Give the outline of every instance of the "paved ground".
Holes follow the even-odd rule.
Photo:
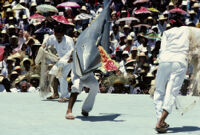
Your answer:
[[[90,114],[91,117],[85,118],[80,115],[81,110],[81,106],[87,94],[81,94],[78,99],[75,105],[74,109],[74,113],[76,116],[76,120],[67,120],[64,118],[67,106],[67,103],[59,103],[56,101],[50,101],[44,100],[39,97],[38,93],[0,93],[0,135],[64,135],[62,134],[71,135],[151,135],[158,134],[154,131],[155,121],[156,121],[154,108],[152,100],[149,96],[145,95],[122,95],[100,94],[97,95],[97,99],[93,110]],[[198,103],[193,109],[182,116],[181,116],[179,111],[174,110],[172,116],[171,114],[167,121],[171,127],[168,134],[173,135],[200,135],[200,106]],[[184,97],[184,100],[180,100],[187,103],[195,98],[191,98]]]

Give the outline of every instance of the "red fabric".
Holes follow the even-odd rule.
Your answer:
[[[4,49],[4,47],[0,47],[0,61],[4,60],[3,59]]]

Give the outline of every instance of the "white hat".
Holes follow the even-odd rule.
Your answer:
[[[28,16],[24,15],[23,14],[22,19],[27,19],[27,17]]]
[[[128,51],[123,51],[122,55],[126,54],[129,55]]]
[[[20,3],[25,3],[25,0],[20,0],[19,4]]]
[[[189,13],[190,14],[196,14],[194,10],[190,10]]]
[[[164,15],[160,15],[158,20],[166,20],[167,19]]]
[[[191,7],[194,8],[199,8],[200,7],[199,3],[193,3],[195,4]]]
[[[31,7],[36,6],[37,6],[37,3],[36,2],[32,2]]]
[[[128,41],[133,40],[132,36],[128,35],[126,39]]]
[[[182,5],[186,6],[187,4],[187,0],[183,0],[182,3]]]
[[[86,6],[82,6],[81,9],[81,10],[86,11],[87,11],[87,10]]]
[[[173,2],[171,1],[169,4],[169,6],[174,6]]]

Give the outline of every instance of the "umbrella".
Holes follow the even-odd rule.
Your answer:
[[[135,10],[135,14],[151,14],[151,13],[147,8],[143,7],[142,7],[139,9]]]
[[[149,11],[153,12],[160,13],[160,11],[154,8],[148,8]]]
[[[126,18],[121,18],[115,22],[117,23],[115,24],[119,24],[121,21],[125,21],[127,25],[128,22],[130,25],[131,21],[135,21],[140,22],[140,20],[135,17],[124,17]]]
[[[149,28],[152,26],[145,24],[139,24],[132,27],[137,28],[139,28],[143,26]]]
[[[68,24],[70,22],[62,15],[55,15],[57,16],[52,16],[52,18],[56,21],[64,24]]]
[[[134,5],[140,3],[145,3],[150,1],[148,0],[137,0],[133,3]]]
[[[183,14],[187,14],[186,11],[183,10],[179,8],[175,8],[168,11],[171,13],[176,13]]]
[[[34,15],[30,16],[30,19],[44,19],[47,18],[39,14],[35,13]]]
[[[4,48],[3,46],[0,46],[0,61],[2,61],[3,60]]]
[[[74,20],[85,20],[93,18],[91,17],[93,16],[85,13],[80,13],[82,14],[77,15]]]
[[[24,10],[25,8],[25,7],[18,3],[18,4],[11,9],[15,10]]]
[[[75,2],[64,2],[62,3],[57,5],[56,7],[80,7],[80,5]]]
[[[58,12],[57,8],[51,5],[45,4],[43,4],[36,7],[36,8],[39,13],[44,13],[53,12],[58,13]]]

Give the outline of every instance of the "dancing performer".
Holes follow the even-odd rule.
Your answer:
[[[51,69],[49,73],[50,75],[54,75],[58,78],[60,85],[60,93],[61,93],[60,97],[58,101],[60,102],[64,102],[68,100],[69,96],[68,89],[68,83],[66,79],[71,69],[71,63],[68,63],[68,59],[69,60],[71,55],[74,48],[74,43],[72,38],[68,36],[64,35],[65,31],[64,26],[63,24],[59,24],[55,27],[54,34],[54,35],[49,36],[45,44],[45,47],[54,46],[60,59],[59,60]],[[58,98],[58,94],[57,90],[54,89],[54,94],[46,99],[53,99]],[[61,70],[62,73],[59,77],[57,73]]]
[[[66,119],[72,119],[76,118],[72,115],[72,109],[75,102],[79,93],[81,92],[83,87],[85,86],[89,88],[90,88],[89,93],[82,107],[82,115],[84,116],[88,116],[88,113],[92,110],[97,92],[99,91],[99,86],[98,82],[94,76],[93,71],[99,67],[100,66],[101,58],[97,46],[98,45],[102,43],[103,39],[106,47],[108,42],[107,43],[108,38],[104,37],[108,31],[104,30],[107,28],[106,25],[108,23],[109,19],[109,6],[111,2],[112,1],[106,0],[104,0],[104,5],[105,3],[104,9],[98,17],[93,23],[91,23],[89,27],[82,32],[77,41],[73,53],[72,76],[71,74],[72,79],[72,83],[73,83],[70,97],[68,107],[66,114]]]
[[[154,101],[156,112],[157,120],[158,120],[155,128],[157,132],[162,133],[168,132],[166,131],[169,126],[165,121],[168,115],[172,112],[172,108],[174,104],[176,96],[178,95],[185,77],[187,69],[188,64],[189,52],[190,46],[189,46],[192,42],[192,36],[191,32],[193,29],[195,30],[198,28],[195,28],[185,26],[181,26],[182,24],[181,22],[177,20],[173,25],[174,27],[164,32],[162,38],[161,43],[161,47],[159,57],[159,65],[156,77],[156,89],[154,93]],[[194,38],[198,39],[197,37]]]

